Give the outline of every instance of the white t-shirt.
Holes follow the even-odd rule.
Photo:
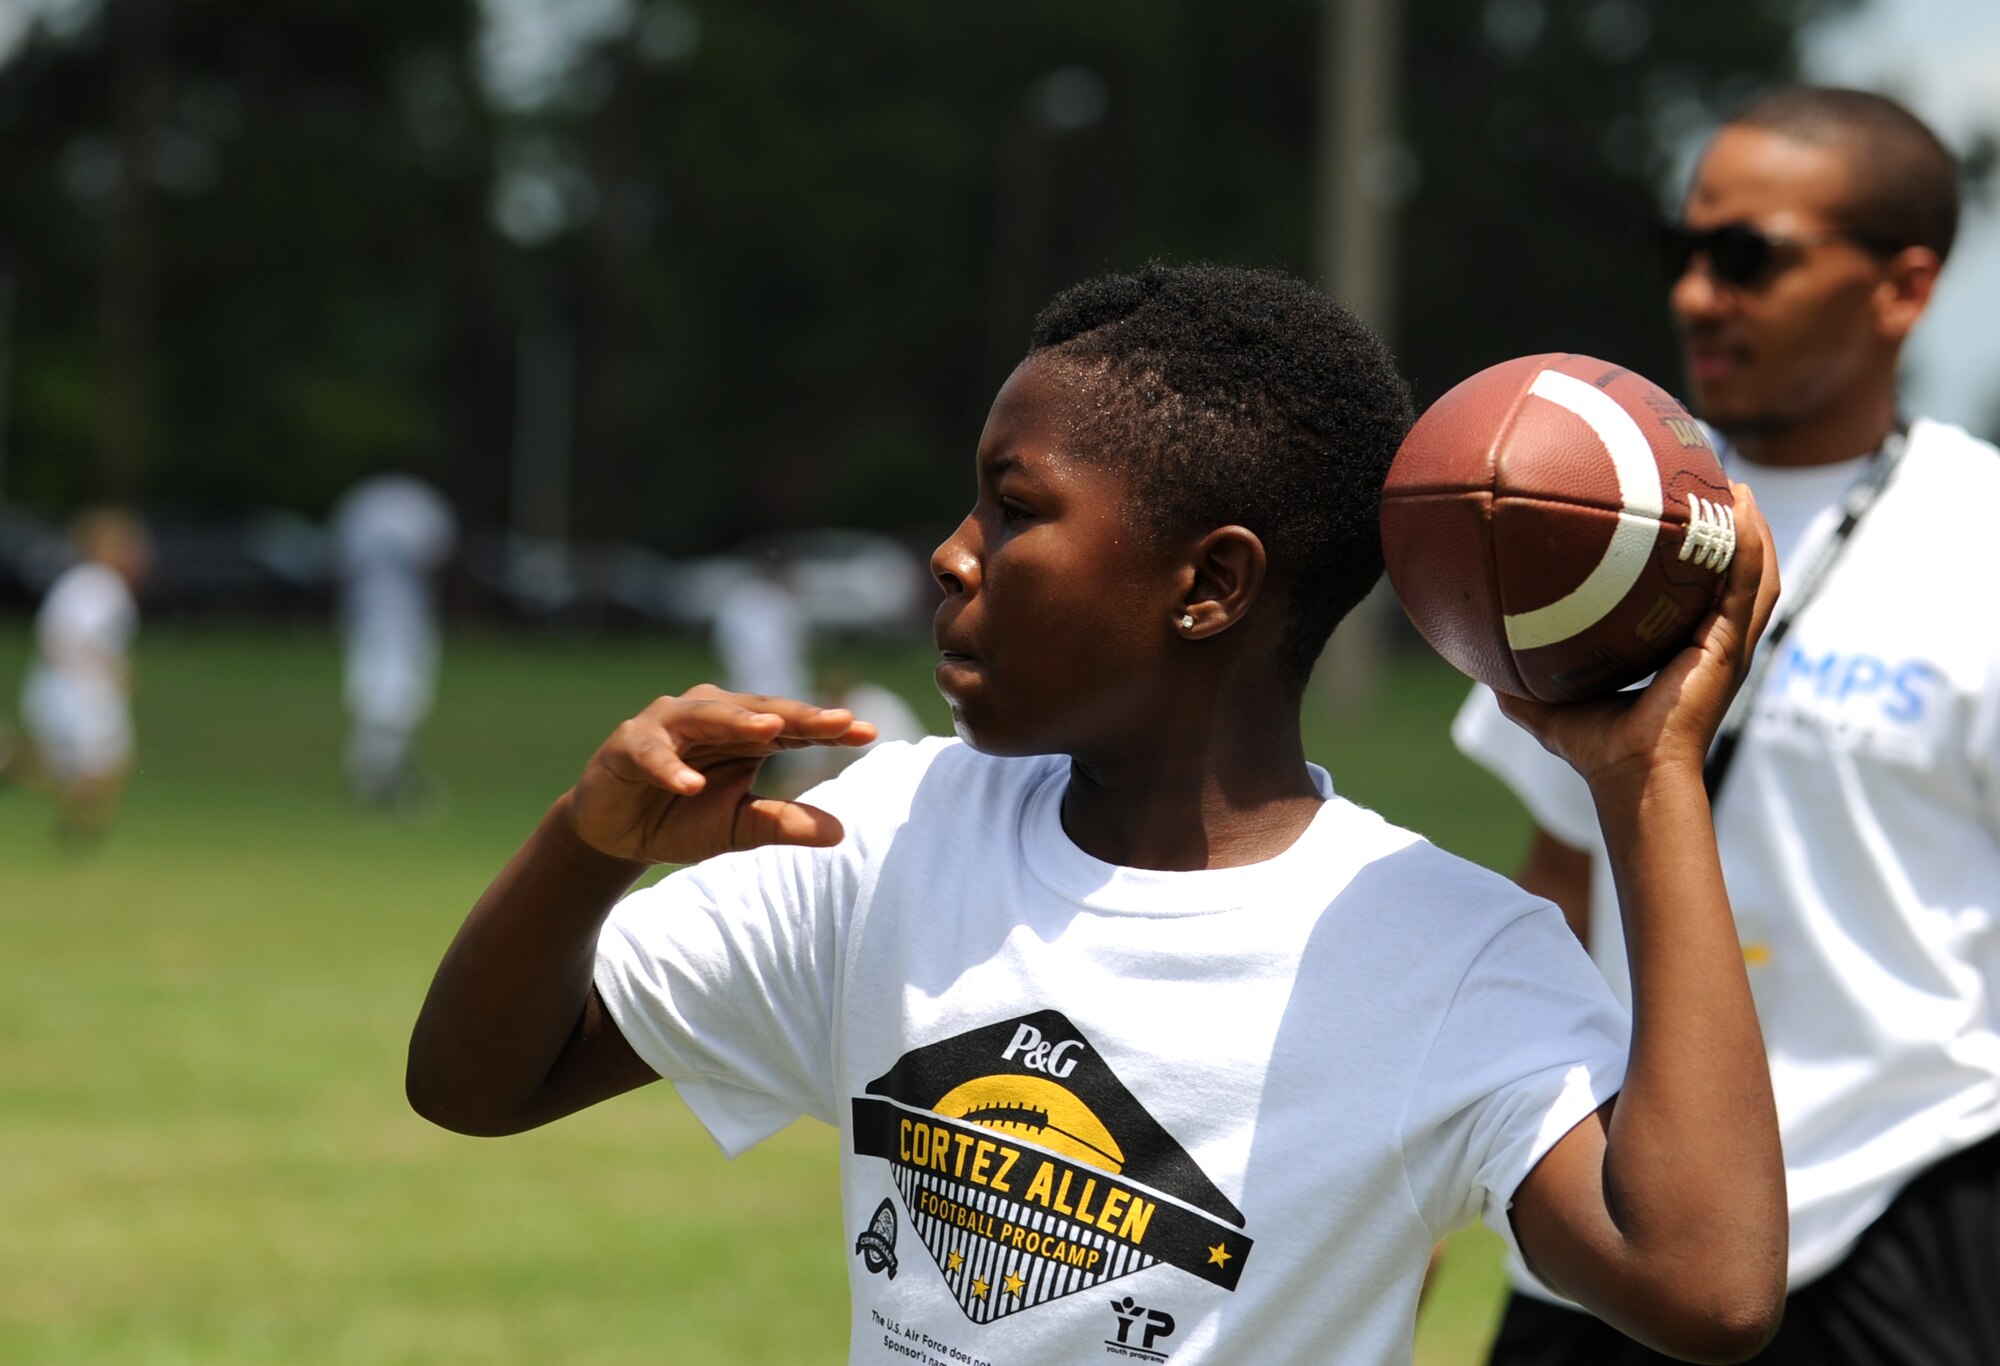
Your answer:
[[[1435,1239],[1478,1215],[1511,1240],[1507,1204],[1526,1171],[1621,1084],[1629,1025],[1553,907],[1334,796],[1290,850],[1252,867],[1177,873],[1118,868],[1082,853],[1060,825],[1067,759],[993,759],[950,739],[880,747],[808,798],[841,817],[847,837],[833,850],[769,849],[708,860],[625,900],[601,936],[596,984],[619,1027],[732,1155],[805,1113],[839,1127],[852,1299],[852,1362],[1074,1363],[1111,1355],[1180,1362],[1408,1363],[1420,1277]]]
[[[450,556],[456,541],[456,518],[444,496],[423,480],[404,474],[383,474],[366,480],[344,494],[330,516],[330,534],[334,567],[340,581],[342,613],[350,632],[424,636],[435,631],[434,575]]]
[[[123,577],[106,565],[84,561],[65,571],[50,588],[36,616],[35,629],[40,661],[48,668],[74,677],[103,676],[122,682],[126,659],[138,626],[137,607]]]
[[[123,577],[106,565],[84,561],[65,571],[51,587],[34,619],[38,653],[23,682],[21,717],[47,764],[60,779],[71,780],[112,773],[127,761],[133,743],[127,684],[127,657],[138,626],[137,606]]]
[[[364,722],[400,729],[414,727],[428,713],[433,701],[440,654],[436,576],[456,545],[456,518],[444,496],[426,482],[406,474],[383,474],[361,482],[342,497],[332,513],[330,527],[334,567],[339,578],[341,620],[345,636],[344,691],[350,712]]]
[[[837,704],[852,711],[857,718],[871,723],[877,728],[877,738],[868,748],[881,744],[900,742],[914,743],[928,734],[925,725],[901,695],[882,685],[864,680],[853,685],[837,700]]]
[[[1984,600],[1985,585],[2000,584],[2000,546],[1986,513],[2000,502],[2000,452],[1951,426],[1916,423],[1903,462],[1771,663],[1714,814],[1722,860],[1770,1059],[1786,1159],[1791,1217],[1791,1282],[1795,1289],[1835,1265],[1914,1173],[2000,1129],[2000,926],[2000,618]],[[1508,782],[1544,830],[1593,856],[1591,951],[1621,999],[1628,993],[1625,947],[1609,870],[1584,783],[1502,715],[1483,687],[1468,699],[1452,729],[1461,749]],[[1803,573],[1838,521],[1838,501],[1861,462],[1815,471],[1751,466],[1721,447],[1733,475],[1749,483],[1773,528],[1788,582]],[[1521,1288],[1546,1294],[1521,1272]]]
[[[446,562],[456,542],[456,518],[447,500],[434,486],[410,474],[387,473],[366,479],[344,494],[329,517],[336,572],[344,579],[358,579],[377,572],[390,571],[422,579]]]
[[[714,644],[723,670],[725,685],[732,691],[792,698],[808,698],[811,689],[807,661],[807,621],[798,599],[782,585],[752,573],[730,588],[718,603],[714,626]]]

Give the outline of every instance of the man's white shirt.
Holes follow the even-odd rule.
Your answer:
[[[1719,848],[1770,1059],[1785,1151],[1791,1212],[1791,1282],[1795,1288],[1834,1266],[1913,1174],[2000,1129],[2000,829],[2000,615],[1988,599],[2000,581],[2000,539],[1991,532],[1992,509],[2000,506],[2000,452],[1951,426],[1917,422],[1900,466],[1770,664],[1715,811]],[[1591,952],[1614,990],[1630,997],[1624,942],[1606,857],[1583,781],[1502,715],[1483,687],[1468,699],[1452,731],[1462,750],[1506,781],[1544,830],[1592,856]],[[1721,446],[1731,476],[1749,482],[1773,531],[1782,569],[1800,575],[1836,527],[1840,498],[1863,462],[1805,471],[1750,466]],[[1532,1293],[1549,1294],[1516,1266],[1516,1282]]]

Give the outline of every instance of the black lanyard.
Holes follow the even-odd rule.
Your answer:
[[[1791,627],[1822,586],[1867,511],[1873,506],[1906,451],[1909,423],[1900,418],[1842,498],[1842,519],[1795,583],[1786,590],[1752,662],[1751,667],[1717,732],[1704,765],[1704,783],[1713,804],[1732,763],[1772,659],[1777,657]]]

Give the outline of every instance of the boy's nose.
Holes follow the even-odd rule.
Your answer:
[[[976,587],[978,572],[977,559],[970,545],[971,519],[967,518],[951,535],[934,550],[930,559],[930,571],[947,596],[964,596]]]

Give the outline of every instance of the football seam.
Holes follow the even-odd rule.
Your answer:
[[[1485,487],[1469,485],[1456,488],[1441,488],[1420,492],[1397,489],[1388,498],[1399,503],[1444,502],[1471,497],[1484,497],[1492,504],[1532,504],[1597,511],[1613,515],[1627,514],[1653,520],[1666,527],[1685,528],[1688,523],[1684,510],[1677,510],[1670,500],[1661,516],[1656,518],[1604,500],[1566,497],[1550,494],[1498,494]],[[1669,493],[1669,499],[1677,496]]]
[[[1496,489],[1499,475],[1498,452],[1512,434],[1532,389],[1533,375],[1519,386],[1493,439],[1488,446],[1488,478],[1483,547],[1486,562],[1486,580],[1492,585],[1502,624],[1508,615],[1500,571],[1495,530],[1494,504],[1498,496]],[[1503,629],[1501,633],[1502,656],[1519,693],[1536,696]],[[1545,356],[1541,369],[1549,368]]]

